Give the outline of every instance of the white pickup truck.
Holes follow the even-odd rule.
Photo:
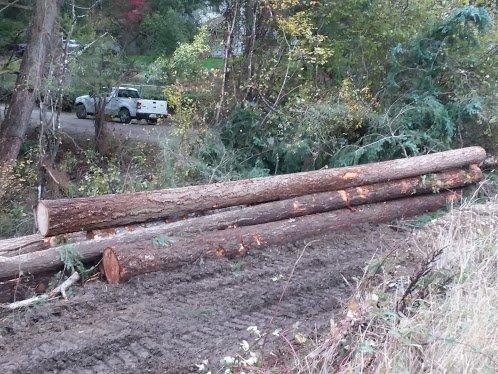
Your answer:
[[[141,98],[137,89],[126,87],[114,87],[111,91],[105,98],[106,103],[105,108],[105,114],[109,116],[117,116],[122,123],[130,123],[132,119],[144,119],[151,123],[155,123],[158,118],[167,116],[168,112],[167,107],[167,102],[163,100],[147,100]],[[90,115],[95,115],[95,106],[96,100],[95,96],[91,94],[77,97],[75,101],[76,114],[78,118],[83,119]]]

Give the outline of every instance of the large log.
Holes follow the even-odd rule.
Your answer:
[[[344,209],[311,215],[288,220],[200,234],[192,238],[169,238],[162,242],[140,241],[124,243],[119,246],[109,247],[105,249],[103,257],[103,267],[105,276],[109,283],[122,283],[137,275],[162,270],[172,269],[193,262],[202,257],[221,257],[234,258],[245,255],[248,251],[257,248],[261,249],[273,245],[281,245],[327,233],[334,230],[364,223],[376,223],[385,222],[398,218],[405,218],[436,210],[459,197],[458,193],[447,192],[436,195],[415,197],[361,206],[355,210]]]
[[[308,194],[330,191],[427,174],[479,163],[484,160],[486,153],[480,146],[461,149],[410,158],[356,166],[252,179],[146,192],[111,195],[88,198],[45,200],[39,203],[37,211],[37,221],[40,232],[44,236],[90,229],[125,225],[129,223],[151,221],[177,214],[183,214],[239,205],[252,204],[283,199]]]
[[[395,199],[413,194],[421,194],[428,193],[436,189],[453,189],[457,187],[463,187],[476,182],[482,178],[482,173],[478,166],[472,165],[467,169],[448,171],[434,174],[343,190],[302,196],[302,197],[257,205],[247,208],[241,213],[239,209],[206,217],[201,217],[177,224],[161,221],[101,229],[97,229],[87,232],[79,232],[48,237],[44,237],[38,234],[15,238],[0,240],[0,257],[10,257],[42,250],[66,244],[74,243],[90,239],[98,239],[152,227],[160,227],[159,231],[167,229],[169,234],[176,230],[192,232],[192,230],[203,231],[226,228],[230,226],[243,226],[268,222],[304,215],[328,211],[349,206]]]
[[[44,237],[39,234],[35,234],[26,236],[0,240],[0,257],[9,257],[39,251],[61,245],[79,241],[86,239],[86,234],[83,232],[66,234],[50,237]]]
[[[130,225],[101,229],[97,229],[85,232],[85,231],[64,234],[48,237],[37,234],[0,240],[0,257],[11,257],[34,252],[46,249],[93,239],[99,239],[150,227],[163,226],[168,222],[160,221],[155,222],[143,223],[134,225]]]
[[[483,175],[477,166],[472,166],[467,170],[457,170],[394,181],[336,191],[315,194],[279,201],[272,202],[169,223],[156,223],[145,229],[138,226],[115,228],[94,231],[90,235],[94,240],[83,241],[38,252],[4,259],[0,259],[0,279],[9,279],[18,275],[20,270],[25,274],[33,274],[42,273],[62,267],[61,254],[68,252],[77,253],[82,261],[91,261],[99,258],[105,248],[119,246],[123,243],[140,241],[149,242],[170,236],[180,236],[207,231],[259,224],[328,211],[345,207],[351,208],[356,205],[384,201],[417,194],[428,193],[465,186],[478,181]]]

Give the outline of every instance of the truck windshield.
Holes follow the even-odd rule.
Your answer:
[[[138,92],[134,90],[124,89],[120,89],[118,92],[118,97],[125,98],[139,98],[139,96]]]

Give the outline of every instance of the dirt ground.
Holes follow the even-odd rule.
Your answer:
[[[217,260],[202,261],[171,272],[160,272],[138,277],[124,285],[109,285],[101,281],[90,282],[75,288],[75,295],[67,301],[53,301],[27,310],[0,316],[0,373],[183,373],[198,372],[197,364],[207,359],[213,374],[222,369],[220,359],[242,353],[240,343],[244,339],[253,344],[254,336],[246,328],[256,325],[262,333],[269,332],[263,351],[268,360],[291,348],[288,342],[297,344],[294,339],[297,332],[312,339],[327,331],[330,319],[341,310],[354,285],[353,277],[361,275],[366,262],[375,255],[405,246],[407,232],[395,230],[387,226],[364,226],[288,246],[253,252],[239,261]],[[270,334],[277,329],[284,329],[279,338]]]

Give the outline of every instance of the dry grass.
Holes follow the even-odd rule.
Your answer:
[[[498,198],[484,204],[473,204],[469,202],[434,221],[408,238],[406,247],[369,266],[354,295],[348,303],[347,312],[342,320],[331,324],[331,331],[327,339],[304,357],[294,357],[294,372],[331,373],[341,372],[350,373],[449,373],[493,373],[498,371]]]

